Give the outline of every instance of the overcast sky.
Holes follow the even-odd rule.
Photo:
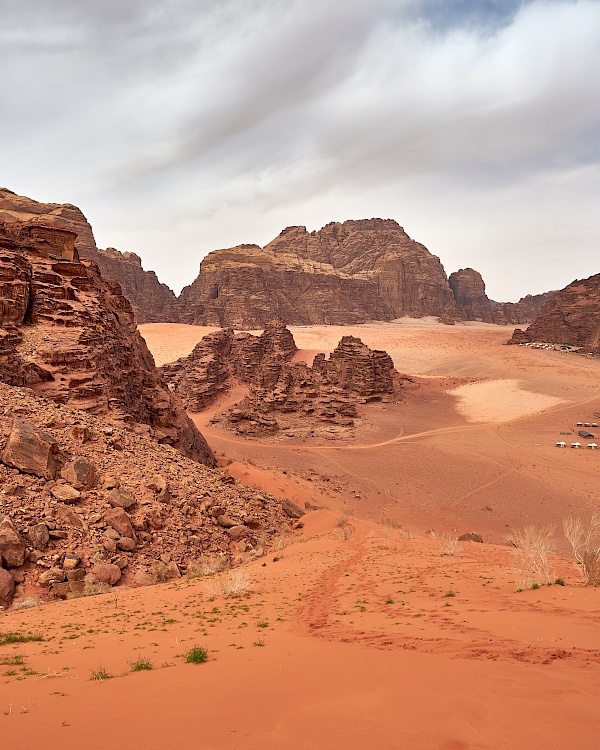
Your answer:
[[[468,265],[482,271],[490,296],[503,302],[557,287],[600,271],[600,2],[594,0],[145,0],[0,0],[0,185],[42,201],[75,203],[91,221],[98,245],[134,251],[176,291],[195,278],[201,258],[211,250],[244,242],[264,245],[290,224],[318,229],[329,221],[374,217],[393,218],[441,259],[448,273]]]

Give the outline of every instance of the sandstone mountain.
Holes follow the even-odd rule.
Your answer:
[[[190,411],[202,411],[238,381],[248,387],[248,394],[238,405],[224,414],[225,422],[241,434],[255,435],[282,430],[293,434],[312,432],[321,425],[327,425],[331,431],[354,426],[358,405],[384,398],[400,396],[401,376],[395,371],[392,359],[386,352],[371,350],[354,336],[344,336],[328,360],[323,353],[316,356],[312,365],[292,361],[297,350],[292,334],[281,320],[269,323],[260,337],[225,329],[205,336],[189,356],[161,368],[170,386],[182,399]]]
[[[394,220],[372,219],[329,224],[319,231],[308,232],[305,227],[289,227],[263,249],[253,244],[212,252],[202,261],[198,278],[180,296],[181,322],[246,328],[262,327],[276,315],[290,324],[352,324],[375,319],[392,319],[406,315],[439,315],[446,306],[455,304],[440,260],[421,245],[411,239]]]
[[[544,304],[555,292],[550,292],[538,295],[528,295],[515,303],[498,303],[488,298],[485,289],[485,284],[480,273],[472,268],[465,268],[451,274],[449,278],[449,283],[462,318],[466,320],[480,320],[484,322],[504,325],[526,323],[534,320]]]
[[[171,394],[156,368],[147,346],[137,331],[131,307],[117,283],[103,278],[95,264],[79,259],[74,232],[37,222],[30,223],[0,221],[0,380],[10,385],[27,386],[44,398],[98,415],[110,414],[124,421],[138,423],[137,430],[150,432],[160,441],[170,443],[186,455],[210,464],[215,460],[212,453],[176,398]]]
[[[157,322],[177,322],[178,318],[177,300],[174,294],[165,284],[161,284],[153,271],[145,271],[142,267],[140,258],[136,254],[127,252],[121,253],[113,248],[97,249],[92,229],[85,216],[77,207],[70,204],[41,203],[26,197],[20,196],[7,189],[0,189],[0,221],[39,224],[69,230],[76,234],[75,246],[81,258],[91,259],[98,265],[104,277],[118,282],[132,306],[138,323]]]
[[[556,292],[544,306],[534,321],[526,330],[516,329],[510,343],[519,343],[541,341],[584,347],[590,351],[600,353],[600,273],[586,279],[576,280],[560,291]]]
[[[287,528],[295,526],[302,511],[293,505],[235,482],[232,478],[186,458],[175,449],[136,432],[134,425],[125,425],[108,417],[96,418],[90,414],[39,399],[27,389],[0,384],[0,607],[10,605],[17,584],[46,587],[58,598],[96,593],[120,582],[133,586],[178,577],[183,573],[204,574],[230,562],[241,562],[263,554],[263,549]]]

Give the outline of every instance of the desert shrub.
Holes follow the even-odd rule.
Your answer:
[[[579,564],[579,568],[584,584],[595,586],[600,585],[600,515],[594,513],[591,517],[589,523],[585,524],[581,519],[571,517],[563,520],[564,533],[572,549],[575,558]]]
[[[103,681],[109,679],[113,677],[106,669],[104,666],[99,666],[97,670],[92,670],[90,678],[91,681]]]
[[[462,545],[457,536],[454,534],[447,532],[443,532],[439,538],[441,555],[455,556],[459,554],[462,549]]]
[[[208,658],[208,651],[204,648],[196,645],[188,651],[185,655],[185,659],[186,663],[200,664],[206,662]]]
[[[135,672],[142,671],[148,671],[153,669],[153,665],[149,659],[140,656],[138,659],[131,663],[131,671]]]
[[[189,577],[202,577],[222,572],[228,567],[229,563],[227,555],[223,554],[217,555],[206,555],[201,557],[196,561],[194,561],[188,565],[186,575]]]
[[[106,593],[112,590],[110,585],[99,581],[91,574],[87,574],[84,579],[84,587],[83,596],[93,596]],[[68,597],[70,598],[77,598],[76,597]]]
[[[24,634],[16,632],[10,632],[4,633],[0,632],[0,646],[16,643],[35,642],[41,642],[45,640],[40,634]]]
[[[207,588],[208,592],[213,596],[223,595],[224,597],[237,596],[251,588],[251,582],[245,572],[240,570],[234,570],[219,579],[212,581]]]
[[[342,528],[348,525],[351,514],[352,516],[352,511],[349,509],[344,509],[340,515],[336,519],[336,523],[338,527]]]
[[[158,583],[163,583],[168,580],[167,569],[167,565],[162,561],[155,561],[151,566],[151,572],[154,577]]]
[[[22,609],[31,608],[42,605],[43,601],[36,597],[26,597],[26,598],[13,601],[12,609]]]
[[[355,530],[354,526],[350,525],[345,525],[339,529],[339,534],[342,539],[346,540],[350,539],[353,534],[354,534]]]
[[[524,588],[530,587],[535,583],[551,583],[553,578],[548,556],[552,552],[553,542],[554,526],[539,526],[531,525],[513,533],[510,541],[515,548],[514,553],[517,566],[517,570],[520,575],[521,583]]]
[[[25,660],[24,655],[16,654],[12,656],[7,656],[0,659],[0,665],[5,666],[22,666],[25,664]]]

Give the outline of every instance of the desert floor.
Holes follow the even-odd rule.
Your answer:
[[[307,513],[302,533],[283,533],[275,548],[239,571],[234,594],[223,596],[231,572],[47,605],[0,614],[0,633],[39,634],[44,640],[0,644],[0,748],[10,750],[123,747],[148,750],[257,748],[457,750],[493,749],[596,750],[600,745],[600,590],[581,586],[576,564],[566,557],[551,557],[552,575],[567,584],[527,588],[506,537],[526,523],[556,523],[557,552],[567,554],[557,528],[569,512],[587,516],[598,504],[600,451],[556,449],[560,431],[573,431],[577,421],[598,421],[600,362],[594,358],[503,345],[511,331],[486,324],[446,327],[426,320],[396,324],[292,329],[303,358],[333,349],[342,335],[351,333],[392,355],[398,369],[416,380],[401,403],[365,406],[361,424],[352,438],[277,439],[269,442],[247,441],[208,422],[225,403],[194,417],[228,472],[242,481],[323,509]],[[187,353],[208,329],[151,323],[140,328],[159,364]],[[442,534],[455,530],[482,532],[486,544],[466,543],[450,556]],[[196,644],[209,651],[206,664],[185,664],[185,653]],[[134,673],[131,664],[142,657],[154,668]]]

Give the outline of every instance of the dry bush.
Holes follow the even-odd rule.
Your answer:
[[[208,592],[212,596],[222,595],[226,597],[233,596],[237,596],[251,588],[251,582],[247,575],[242,570],[235,570],[217,580],[212,581],[207,587]]]
[[[158,583],[163,583],[168,580],[167,571],[167,565],[162,561],[157,561],[152,564],[150,569],[152,574]]]
[[[462,549],[462,545],[455,533],[443,532],[439,537],[441,555],[454,556],[458,555]]]
[[[196,561],[191,562],[187,567],[186,575],[191,578],[196,577],[201,577],[215,574],[226,570],[229,565],[227,555],[223,554],[207,555],[201,557]]]
[[[513,533],[511,542],[515,547],[514,554],[516,559],[518,572],[521,578],[522,587],[529,587],[537,583],[551,583],[553,576],[547,556],[553,551],[553,536],[555,528],[551,525],[545,526],[530,525]]]
[[[43,605],[44,602],[40,599],[36,597],[29,597],[13,601],[12,609],[24,609],[31,608]]]
[[[336,518],[336,523],[338,527],[342,528],[348,525],[350,521],[349,520],[353,512],[349,509],[343,509],[341,515]]]
[[[600,585],[600,516],[595,512],[587,525],[580,519],[571,517],[564,519],[563,526],[565,535],[572,548],[573,554],[580,566],[579,568],[584,584],[595,586]]]
[[[338,533],[342,539],[346,540],[350,539],[353,534],[354,534],[355,530],[354,526],[347,524],[343,525],[345,526],[340,527]]]

